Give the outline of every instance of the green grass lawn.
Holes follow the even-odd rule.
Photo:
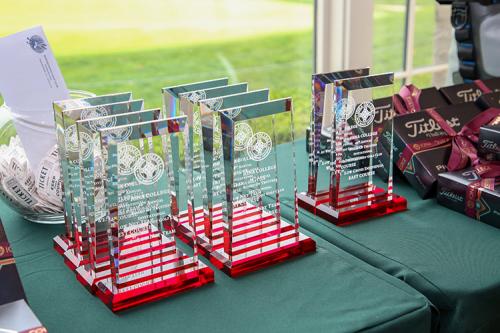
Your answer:
[[[3,0],[2,5],[0,35],[5,35],[39,23],[44,26],[69,88],[87,90],[100,94],[132,90],[136,98],[144,98],[148,107],[161,107],[160,89],[165,86],[226,76],[233,82],[248,81],[251,89],[270,87],[273,98],[293,96],[295,109],[296,136],[303,136],[309,121],[310,111],[310,80],[313,59],[312,0],[241,0],[236,3],[230,0],[131,0],[124,3],[120,0],[87,0],[83,1],[49,0],[41,7],[36,0]],[[375,0],[374,63],[373,72],[397,71],[403,66],[404,0]],[[434,30],[434,0],[418,0],[418,25],[415,43],[415,65],[432,64],[432,34]],[[416,78],[421,87],[430,85],[430,76]]]

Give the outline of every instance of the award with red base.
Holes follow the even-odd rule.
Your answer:
[[[80,179],[80,142],[77,131],[77,126],[76,122],[79,120],[111,115],[113,117],[107,118],[102,122],[96,119],[92,123],[95,128],[104,127],[108,126],[117,120],[113,116],[124,113],[142,110],[144,104],[143,100],[134,100],[128,101],[74,109],[66,110],[62,113],[65,142],[65,148],[64,165],[66,169],[68,178],[64,185],[69,189],[69,195],[71,210],[73,241],[73,246],[63,253],[64,260],[67,266],[74,270],[81,265],[88,262],[88,252],[89,248],[87,230],[87,216],[82,213],[81,205],[82,191]]]
[[[192,166],[187,121],[186,116],[115,127],[115,130],[133,127],[131,135],[125,140],[117,142],[107,137],[100,136],[103,155],[107,157],[105,182],[106,204],[108,209],[110,277],[99,281],[96,295],[113,311],[118,311],[156,300],[213,282],[213,271],[198,260],[197,241],[193,239],[193,256],[183,252],[177,245],[173,220],[179,220],[179,212],[184,211],[192,228],[196,232],[193,215]]]
[[[80,99],[72,99],[57,101],[53,102],[54,115],[56,127],[56,134],[59,160],[61,168],[61,174],[63,178],[63,197],[64,211],[65,233],[57,236],[53,238],[54,248],[61,255],[73,246],[73,234],[72,227],[73,225],[71,213],[71,202],[70,197],[71,191],[69,187],[64,185],[69,183],[69,178],[67,168],[65,138],[65,134],[63,122],[63,111],[73,109],[104,104],[127,101],[132,98],[132,93],[122,93],[118,94],[106,95]]]
[[[341,225],[349,224],[370,218],[405,210],[407,206],[406,199],[393,193],[393,181],[392,177],[393,165],[393,152],[391,148],[389,159],[378,159],[380,153],[377,150],[378,134],[374,127],[375,107],[373,103],[374,99],[394,94],[392,90],[394,74],[386,74],[358,77],[333,81],[333,108],[324,112],[331,112],[330,155],[327,177],[329,181],[328,188],[322,191],[317,190],[319,176],[326,177],[313,172],[309,177],[309,189],[307,193],[301,193],[299,200],[300,206],[333,223]],[[387,183],[375,176],[376,168],[385,168],[388,172]],[[383,134],[392,143],[392,129]]]
[[[296,196],[295,157],[293,129],[292,98],[287,98],[240,106],[223,110],[217,113],[218,120],[214,124],[220,123],[220,135],[216,124],[211,128],[214,138],[212,147],[205,145],[205,155],[219,161],[223,168],[223,199],[220,205],[213,205],[212,222],[212,244],[209,255],[211,262],[218,268],[234,278],[298,256],[316,251],[316,244],[312,239],[299,232],[298,210]],[[295,204],[295,217],[294,221],[286,221],[281,215],[281,202],[284,198]],[[217,163],[215,162],[207,166],[215,172]]]
[[[88,253],[88,260],[76,269],[77,278],[89,291],[95,292],[97,281],[109,277],[108,223],[103,181],[104,171],[104,158],[100,146],[100,134],[116,142],[127,140],[132,133],[133,127],[122,127],[126,125],[162,119],[163,115],[160,109],[152,109],[102,117],[80,120],[76,122],[80,148],[79,165],[80,169],[81,211],[86,218],[86,229]],[[109,126],[122,126],[117,129]]]
[[[222,156],[222,152],[220,128],[220,121],[217,111],[222,108],[232,108],[259,102],[267,101],[269,97],[269,89],[264,89],[242,93],[215,97],[207,91],[206,95],[207,99],[199,101],[190,107],[185,98],[181,98],[181,111],[186,113],[189,119],[194,120],[190,125],[192,129],[193,147],[192,151],[194,164],[194,196],[195,218],[198,224],[197,230],[199,250],[202,255],[208,257],[213,244],[212,222],[215,214],[220,213],[220,209],[225,198],[223,165],[220,159],[213,159],[211,154],[205,154],[205,150],[211,151],[212,147],[216,147],[215,156]],[[181,218],[176,225],[178,237],[190,245],[193,232],[185,218]],[[214,125],[217,132],[211,132]]]

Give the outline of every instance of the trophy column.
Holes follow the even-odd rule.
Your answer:
[[[393,73],[388,74],[374,75],[337,80],[333,81],[333,105],[331,117],[331,123],[329,177],[329,186],[328,193],[316,206],[314,212],[319,216],[333,223],[341,225],[349,224],[370,218],[406,210],[407,204],[406,199],[393,193],[393,180],[392,176],[393,166],[393,152],[390,148],[390,159],[380,159],[380,153],[377,149],[377,144],[379,139],[378,132],[374,126],[374,120],[376,111],[373,100],[385,96],[393,96]],[[388,141],[392,143],[392,119],[384,135]],[[378,178],[375,173],[379,169],[383,169],[388,171],[386,179]]]
[[[192,166],[187,121],[185,116],[116,127],[113,130],[133,127],[132,135],[126,140],[116,142],[108,137],[101,137],[103,153],[107,157],[105,183],[106,202],[108,211],[109,231],[109,254],[110,278],[99,280],[97,295],[114,312],[170,296],[174,294],[213,282],[213,271],[198,260],[196,236],[192,239],[195,254],[189,255],[180,249],[175,238],[175,221],[179,219],[180,212],[185,212],[189,224],[196,235],[193,213]],[[136,157],[131,164],[129,155]]]

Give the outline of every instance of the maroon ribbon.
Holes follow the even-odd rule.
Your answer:
[[[479,179],[475,181],[468,185],[466,193],[466,204],[465,211],[468,216],[478,219],[480,218],[480,212],[477,208],[476,203],[479,199],[483,189],[494,190],[496,181],[500,176],[500,164],[496,163],[489,163],[485,164],[478,165],[473,168],[473,172],[477,175]]]
[[[420,110],[419,98],[421,94],[421,90],[412,84],[402,86],[398,94],[393,95],[393,101],[394,109],[397,114],[404,114],[416,112]]]

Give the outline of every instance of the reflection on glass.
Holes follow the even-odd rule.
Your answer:
[[[75,100],[69,100],[55,101],[53,104],[55,124],[56,126],[56,135],[59,159],[61,167],[61,172],[63,180],[63,184],[69,184],[68,166],[68,162],[66,158],[65,131],[63,120],[63,111],[88,106],[95,106],[95,105],[112,103],[130,100],[132,97],[132,93],[126,93],[122,94],[106,95],[96,97],[86,98]],[[70,186],[63,186],[63,200],[64,208],[65,230],[65,234],[54,237],[54,245],[57,251],[61,253],[65,252],[72,246],[73,236],[73,222],[71,204],[71,195]]]
[[[295,156],[292,102],[291,98],[282,99],[234,107],[220,111],[217,115],[220,125],[222,154],[217,153],[218,146],[214,142],[212,153],[214,158],[213,169],[220,162],[223,166],[223,188],[224,196],[220,206],[213,207],[219,219],[213,219],[212,229],[214,233],[210,256],[211,262],[231,276],[238,276],[293,257],[315,251],[315,242],[299,232],[298,210],[296,198]],[[291,195],[291,201],[295,211],[294,220],[287,223],[281,214],[281,199]]]
[[[120,142],[128,139],[132,133],[133,127],[122,126],[129,124],[158,120],[163,116],[159,108],[141,111],[137,110],[133,112],[76,121],[80,148],[80,186],[82,190],[81,204],[81,210],[87,221],[88,249],[88,261],[77,269],[77,276],[83,284],[93,290],[97,281],[109,276],[108,222],[108,216],[105,204],[104,181],[106,156],[102,154],[100,143],[100,135],[109,136],[109,140]],[[117,128],[112,126],[121,126]]]
[[[87,217],[81,211],[81,201],[82,191],[80,181],[80,141],[78,136],[76,122],[82,119],[95,118],[101,116],[114,115],[134,111],[141,110],[143,106],[143,100],[130,101],[69,109],[62,112],[62,120],[64,135],[64,147],[65,151],[63,168],[65,168],[67,179],[65,183],[65,193],[67,192],[69,200],[71,216],[73,239],[74,244],[65,254],[67,261],[72,263],[75,269],[88,260],[88,250]],[[94,127],[105,126],[100,121],[96,121]],[[114,117],[108,120],[113,122]]]
[[[107,156],[105,189],[110,231],[109,243],[110,267],[110,278],[100,281],[98,294],[111,309],[115,311],[166,296],[213,281],[213,272],[198,260],[196,240],[193,236],[194,255],[188,255],[179,249],[175,237],[175,222],[185,218],[196,233],[193,215],[192,162],[190,158],[187,116],[182,116],[168,119],[116,127],[114,129],[132,128],[129,138],[118,142],[113,140],[108,136],[101,136],[103,155]]]

